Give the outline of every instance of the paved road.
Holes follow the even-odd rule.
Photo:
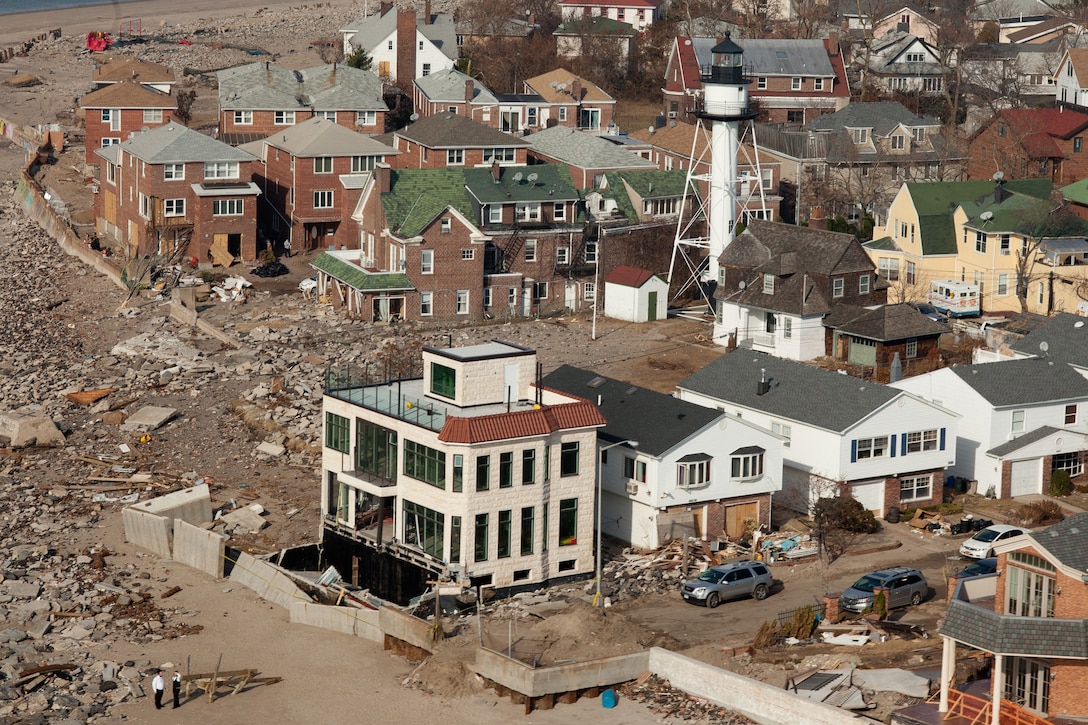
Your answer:
[[[930,586],[931,594],[923,605],[896,613],[903,621],[920,624],[933,634],[945,609],[946,573],[967,564],[955,553],[964,537],[925,537],[912,533],[906,524],[886,525],[881,539],[893,538],[903,543],[900,548],[868,554],[844,556],[828,565],[811,558],[794,562],[781,561],[771,567],[777,582],[773,595],[761,602],[748,599],[725,603],[713,610],[684,602],[678,592],[640,597],[636,602],[617,604],[618,608],[639,623],[653,630],[671,635],[686,647],[712,643],[725,647],[747,644],[764,621],[775,618],[778,613],[815,603],[821,603],[823,593],[841,592],[863,574],[882,567],[906,565],[921,568]]]

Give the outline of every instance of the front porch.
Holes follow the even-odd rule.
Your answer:
[[[949,710],[943,713],[939,711],[940,692],[935,693],[926,702],[897,710],[891,716],[891,725],[984,725],[993,722],[991,695],[992,680],[980,679],[949,689]],[[998,720],[1002,725],[1050,725],[1064,721],[1056,719],[1048,719],[1030,712],[1007,700],[1001,699]]]

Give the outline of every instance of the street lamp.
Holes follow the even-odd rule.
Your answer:
[[[601,601],[602,561],[602,520],[603,498],[601,463],[601,454],[611,448],[623,445],[633,448],[637,448],[639,444],[637,440],[622,440],[598,448],[598,454],[596,462],[597,494],[597,518],[596,541],[596,590],[593,602],[594,607],[598,606]]]

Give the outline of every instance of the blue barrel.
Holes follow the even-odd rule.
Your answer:
[[[615,707],[617,703],[617,695],[614,689],[607,689],[602,694],[602,706],[607,709],[610,709]]]

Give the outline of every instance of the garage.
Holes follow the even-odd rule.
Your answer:
[[[851,496],[862,504],[866,509],[872,511],[877,517],[882,517],[884,512],[884,497],[885,483],[882,479],[871,481],[855,482],[850,485]]]
[[[1010,483],[1010,493],[1011,497],[1042,493],[1042,458],[1026,460],[1016,461],[1011,462]]]

